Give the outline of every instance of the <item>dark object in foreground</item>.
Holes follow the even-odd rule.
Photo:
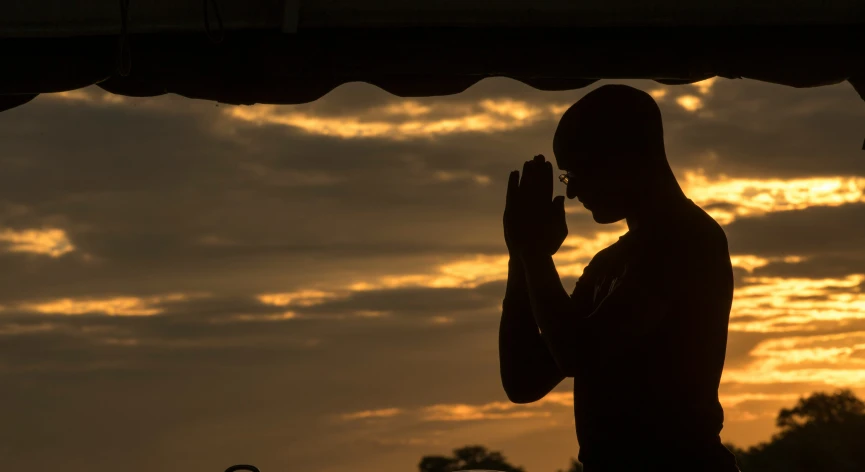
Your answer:
[[[0,22],[0,50],[4,59],[4,73],[0,81],[0,111],[20,105],[40,93],[67,91],[95,84],[112,93],[129,96],[154,96],[168,93],[233,104],[294,104],[314,101],[344,82],[365,81],[401,97],[458,94],[485,77],[511,77],[543,91],[583,88],[600,79],[652,79],[665,84],[687,84],[712,77],[745,78],[797,87],[815,87],[848,81],[865,97],[865,2],[838,0],[830,5],[815,0],[700,4],[667,0],[620,5],[607,2],[565,2],[549,0],[426,2],[404,7],[384,0],[340,1],[226,0],[195,2],[131,2],[92,2],[87,7],[60,0],[18,2],[6,8]]]
[[[258,468],[252,465],[238,464],[239,465],[234,465],[226,469],[225,472],[250,471],[253,472],[261,472]]]

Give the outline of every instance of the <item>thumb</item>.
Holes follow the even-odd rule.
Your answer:
[[[560,195],[555,197],[552,202],[553,212],[555,216],[560,216],[564,217],[565,213],[565,197]]]

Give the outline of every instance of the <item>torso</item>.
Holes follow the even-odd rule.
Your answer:
[[[631,232],[595,257],[580,280],[574,296],[592,297],[582,302],[593,310],[621,282],[623,274],[639,270],[638,280],[660,284],[673,295],[674,304],[668,315],[653,328],[652,334],[621,348],[605,359],[582,362],[575,376],[575,413],[581,450],[580,459],[588,466],[593,463],[599,467],[633,455],[649,454],[651,450],[665,449],[670,453],[677,449],[679,455],[695,455],[694,459],[711,458],[712,463],[722,463],[733,466],[717,470],[735,471],[735,459],[721,444],[719,437],[723,422],[723,413],[717,394],[724,359],[732,291],[732,272],[725,238],[720,227],[695,204],[688,202],[666,222]],[[693,286],[684,267],[693,268],[693,254],[703,255],[712,252],[699,267],[712,275],[712,287]],[[615,339],[600,342],[615,343]]]

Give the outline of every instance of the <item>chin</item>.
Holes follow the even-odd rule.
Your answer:
[[[625,218],[622,216],[596,211],[592,211],[592,215],[595,222],[601,224],[611,224],[616,223],[623,220]]]

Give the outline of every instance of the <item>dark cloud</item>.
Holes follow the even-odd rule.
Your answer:
[[[848,204],[836,207],[813,207],[801,210],[770,213],[762,216],[737,219],[725,227],[731,252],[742,254],[754,254],[762,256],[775,256],[796,255],[805,256],[816,255],[833,256],[859,253],[865,242],[865,204]]]
[[[296,468],[314,468],[321,463],[346,464],[363,459],[365,452],[341,446],[358,438],[340,430],[327,420],[335,413],[389,407],[416,408],[435,403],[482,403],[502,397],[495,367],[496,313],[452,325],[432,326],[421,323],[393,323],[386,319],[347,318],[342,320],[300,319],[275,322],[214,323],[227,313],[276,310],[242,298],[170,304],[167,314],[150,317],[51,317],[30,315],[30,320],[55,324],[54,331],[0,337],[2,376],[14,386],[0,393],[0,401],[20,406],[5,417],[2,435],[17,452],[5,459],[21,466],[57,464],[48,458],[62,457],[69,470],[84,470],[89,467],[143,470],[179,461],[225,467],[244,457],[261,466],[277,463]],[[391,300],[381,307],[399,312],[401,307],[411,307],[419,294],[410,290],[372,295],[372,299]],[[119,431],[134,431],[139,439],[131,446],[128,440],[108,450]],[[172,442],[184,440],[184,459],[175,459]],[[445,289],[441,300],[456,299],[455,308],[460,309],[460,294]],[[137,344],[116,343],[123,339],[136,340]],[[364,305],[343,307],[348,313]],[[41,422],[41,414],[55,426]]]
[[[483,310],[487,312],[495,312],[504,294],[504,290],[493,296],[469,289],[451,288],[403,288],[405,289],[354,292],[349,297],[326,302],[306,308],[298,308],[299,313],[335,313],[358,311],[377,311],[389,313],[394,312],[398,317],[409,314],[427,316],[459,315],[460,312]]]
[[[853,88],[846,83],[815,89],[798,89],[753,81],[719,79],[714,85],[710,94],[703,97],[705,109],[714,115],[697,118],[670,102],[663,107],[669,156],[676,164],[689,167],[704,167],[711,173],[722,173],[738,177],[811,177],[819,175],[865,175],[865,162],[862,158],[861,144],[865,109]],[[717,155],[716,159],[708,157],[712,151]]]
[[[781,261],[777,262],[772,262],[765,266],[754,269],[753,275],[758,276],[806,278],[842,278],[849,275],[865,273],[865,255],[851,251],[845,254],[837,255],[818,255],[802,261],[789,263]]]

